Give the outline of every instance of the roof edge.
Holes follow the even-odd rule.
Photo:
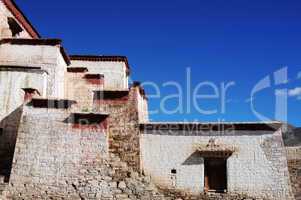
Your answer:
[[[114,55],[69,55],[71,61],[72,60],[90,61],[93,62],[103,61],[120,62],[125,62],[128,71],[127,73],[129,74],[130,67],[128,62],[128,58],[126,56]]]
[[[207,130],[216,131],[238,130],[243,131],[275,131],[281,128],[283,124],[279,122],[275,121],[270,121],[272,122],[157,122],[141,123],[140,125],[140,129],[143,130],[174,130],[201,131]]]

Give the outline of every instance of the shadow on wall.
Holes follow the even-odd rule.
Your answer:
[[[4,182],[8,182],[10,177],[13,159],[15,149],[17,134],[20,123],[21,118],[23,109],[23,106],[20,106],[1,121],[0,122],[0,178],[4,178]]]
[[[290,129],[283,134],[283,137],[285,145],[286,146],[292,147],[293,146],[301,146],[301,128],[292,128]]]
[[[200,153],[196,151],[197,152],[195,152],[188,157],[184,162],[184,163],[181,164],[183,165],[197,165],[204,164],[204,160],[200,155]]]

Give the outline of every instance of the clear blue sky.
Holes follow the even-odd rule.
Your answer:
[[[162,99],[150,99],[150,110],[159,107],[163,97],[177,91],[173,86],[161,86],[166,81],[178,81],[183,87],[186,94],[185,83],[185,71],[187,67],[191,67],[192,79],[192,87],[203,81],[209,81],[218,85],[222,82],[234,81],[236,85],[230,88],[227,94],[226,113],[220,113],[220,99],[202,100],[198,102],[202,109],[218,109],[217,113],[209,115],[200,114],[194,108],[189,112],[167,115],[161,112],[151,116],[151,120],[176,121],[187,120],[216,121],[220,119],[228,121],[250,121],[259,120],[252,112],[248,100],[251,90],[258,81],[283,67],[288,66],[288,83],[267,88],[256,95],[255,103],[257,111],[271,118],[275,116],[275,89],[284,88],[291,90],[291,95],[288,101],[288,119],[291,124],[301,126],[301,102],[298,90],[301,85],[301,79],[296,79],[301,69],[301,1],[279,0],[157,0],[148,1],[134,0],[129,1],[119,0],[112,0],[108,1],[98,0],[75,1],[65,0],[38,1],[34,0],[16,0],[17,3],[40,32],[43,37],[63,39],[65,47],[70,54],[85,54],[124,55],[128,57],[132,70],[132,80],[153,81],[160,86]],[[177,105],[178,99],[171,99],[168,103],[169,110]],[[200,94],[212,94],[212,89],[203,87]],[[147,93],[154,94],[153,88],[147,87]],[[188,104],[185,99],[184,105]]]

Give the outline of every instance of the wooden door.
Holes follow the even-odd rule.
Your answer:
[[[205,161],[205,176],[204,180],[205,184],[205,191],[208,192],[225,192],[227,188],[227,175],[226,170],[227,172],[226,165],[226,159],[216,158],[206,158]]]

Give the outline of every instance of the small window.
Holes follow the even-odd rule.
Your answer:
[[[3,128],[0,128],[0,136],[4,135],[3,134]]]
[[[177,170],[176,169],[172,169],[171,172],[171,174],[176,174],[177,172]]]
[[[15,37],[19,35],[19,32],[20,34],[23,30],[22,27],[18,24],[14,18],[11,17],[7,17],[9,18],[7,19],[9,27],[12,33],[12,36]]]

